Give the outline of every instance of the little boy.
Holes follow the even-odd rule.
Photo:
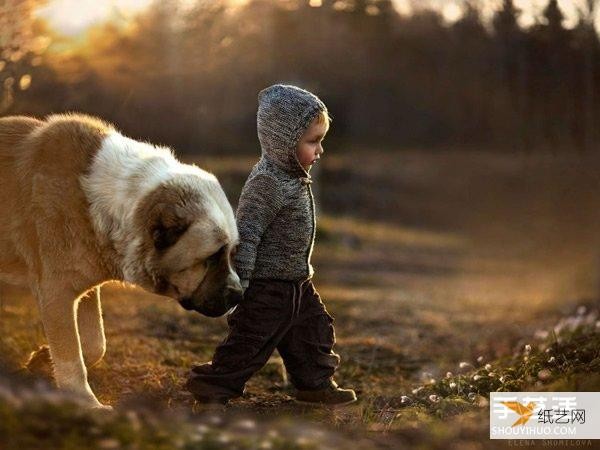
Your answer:
[[[354,390],[338,388],[332,377],[341,359],[332,349],[335,342],[333,318],[329,315],[311,281],[313,270],[310,261],[316,228],[314,203],[310,185],[312,181],[308,171],[323,153],[321,142],[328,130],[330,121],[326,107],[318,97],[296,86],[276,84],[259,92],[257,129],[263,155],[251,172],[242,191],[237,211],[237,223],[240,241],[234,264],[245,291],[243,300],[228,317],[229,335],[217,348],[211,362],[194,367],[186,386],[199,402],[224,403],[243,394],[245,382],[265,364],[275,349],[279,351],[296,392],[296,401],[330,404],[344,404],[357,400]]]

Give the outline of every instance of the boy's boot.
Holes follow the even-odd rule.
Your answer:
[[[297,390],[295,398],[296,402],[304,403],[330,405],[343,405],[355,402],[357,398],[354,390],[350,389],[340,389],[335,381],[329,379],[328,382],[321,388],[314,390]]]
[[[192,372],[184,386],[184,388],[193,394],[194,398],[198,403],[206,405],[226,405],[229,400],[240,397],[240,394],[234,394],[232,390],[227,388],[206,382],[199,375],[213,373],[211,362],[195,366],[192,370]]]
[[[197,394],[193,391],[198,388],[198,384],[201,383],[199,380],[188,380],[184,387],[193,394],[195,401],[201,404],[206,405],[220,405],[225,406],[232,397],[226,396]]]

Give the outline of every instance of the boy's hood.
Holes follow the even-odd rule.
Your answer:
[[[301,88],[290,85],[276,84],[260,91],[258,97],[257,130],[262,152],[262,156],[288,173],[295,176],[310,178],[307,171],[300,164],[296,155],[296,149],[298,141],[313,119],[322,111],[326,111],[326,106],[317,96]]]

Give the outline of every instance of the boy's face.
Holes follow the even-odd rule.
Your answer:
[[[298,143],[296,151],[297,159],[304,169],[308,171],[324,152],[322,145],[322,141],[328,130],[328,126],[325,120],[319,123],[319,117],[315,117],[312,121],[308,128],[301,137]]]

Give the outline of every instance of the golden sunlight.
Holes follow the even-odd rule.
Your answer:
[[[107,21],[120,22],[127,20],[134,14],[146,8],[150,7],[155,0],[48,0],[37,12],[38,16],[47,20],[51,27],[60,33],[69,36],[76,36],[86,31],[90,26]],[[185,10],[193,7],[199,0],[178,0],[179,9]],[[237,7],[246,5],[251,0],[226,0],[230,6]]]
[[[135,12],[144,9],[150,5],[152,0],[50,0],[47,4],[38,10],[38,15],[48,21],[51,26],[59,32],[66,35],[74,36],[83,32],[92,25],[106,21],[117,19],[122,19]]]
[[[96,24],[108,21],[116,21],[121,22],[130,18],[134,14],[150,6],[156,0],[48,0],[38,11],[38,16],[46,19],[52,28],[65,35],[76,36],[82,33],[88,28]],[[392,0],[396,9],[400,14],[409,15],[415,10],[431,7],[440,11],[445,21],[452,23],[459,19],[464,14],[464,3],[460,0],[422,0],[418,2],[411,0]],[[519,23],[524,26],[530,26],[537,21],[548,0],[514,0],[515,5],[521,12]],[[584,0],[558,0],[561,8],[565,15],[565,25],[569,28],[575,25],[577,21],[577,10],[584,7]],[[480,4],[484,18],[488,21],[501,2],[497,0],[482,0]],[[178,0],[179,6],[184,10],[193,7],[198,0]],[[250,0],[225,0],[231,7],[238,7],[246,5]],[[323,5],[322,0],[309,0],[309,6],[318,7]],[[342,2],[338,2],[334,5],[341,8]],[[599,25],[600,19],[596,18]]]
[[[451,2],[446,4],[442,8],[442,15],[447,22],[455,22],[460,19],[463,13],[462,7],[455,3]]]

